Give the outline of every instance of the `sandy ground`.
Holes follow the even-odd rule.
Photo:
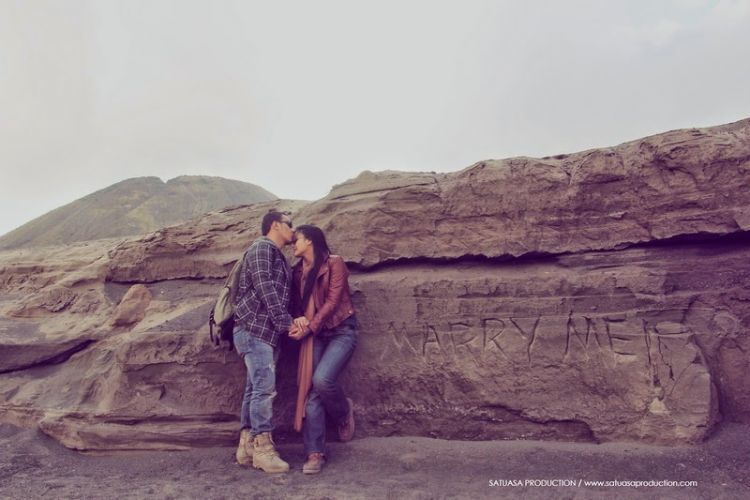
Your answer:
[[[209,498],[295,498],[318,499],[383,498],[390,499],[473,498],[750,498],[750,428],[740,425],[727,425],[701,446],[670,448],[618,443],[602,445],[522,441],[465,442],[403,437],[356,439],[349,444],[331,443],[329,465],[317,476],[303,475],[300,470],[303,460],[301,444],[287,443],[278,447],[293,469],[289,474],[269,475],[233,463],[234,448],[206,448],[183,452],[137,452],[92,456],[69,451],[39,432],[0,424],[0,498],[24,499],[33,498]],[[593,486],[582,483],[587,480],[696,481],[696,486]],[[564,479],[573,485],[538,483]]]

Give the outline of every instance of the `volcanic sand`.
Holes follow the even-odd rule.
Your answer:
[[[330,461],[319,476],[302,475],[303,454],[300,442],[279,443],[279,450],[293,467],[289,474],[269,475],[234,463],[234,447],[198,448],[183,452],[134,452],[88,456],[65,448],[39,432],[3,424],[0,428],[0,498],[22,499],[33,498],[307,498],[387,498],[398,499],[467,498],[623,498],[750,498],[750,433],[745,425],[727,424],[702,445],[689,447],[661,447],[627,443],[590,444],[529,441],[495,441],[473,442],[410,437],[365,438],[346,443],[330,443]],[[696,481],[698,486],[626,486],[612,487],[584,485],[584,480]],[[571,480],[575,486],[560,486],[552,480]],[[514,487],[515,480],[525,484]]]

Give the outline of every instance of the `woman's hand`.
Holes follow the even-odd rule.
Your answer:
[[[292,321],[297,328],[302,329],[307,328],[305,327],[309,326],[309,321],[306,317],[303,316],[296,318]]]

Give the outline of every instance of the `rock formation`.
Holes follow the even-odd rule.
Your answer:
[[[86,450],[176,448],[233,442],[245,371],[237,355],[209,344],[205,320],[223,278],[259,229],[258,220],[271,206],[292,211],[295,223],[316,223],[326,231],[332,249],[346,258],[361,328],[358,347],[343,380],[359,415],[358,435],[420,435],[466,439],[547,439],[681,444],[702,441],[720,421],[750,422],[750,389],[745,382],[750,355],[750,119],[721,127],[675,131],[610,148],[540,159],[522,158],[481,162],[455,174],[367,173],[334,188],[326,198],[312,203],[274,202],[224,210],[143,237],[0,254],[0,395],[1,420],[40,428],[69,447]],[[294,345],[279,366],[278,433],[291,433],[295,371]]]

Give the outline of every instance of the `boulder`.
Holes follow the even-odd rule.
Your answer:
[[[4,362],[0,384],[0,420],[40,428],[73,449],[171,449],[232,443],[236,438],[245,369],[237,354],[210,345],[205,320],[225,275],[259,231],[260,218],[270,207],[291,211],[295,224],[314,223],[325,229],[331,248],[346,259],[360,327],[358,347],[341,380],[358,414],[358,436],[415,435],[462,439],[546,439],[588,441],[630,441],[674,445],[698,442],[724,421],[750,422],[750,389],[745,382],[750,356],[750,119],[725,126],[669,132],[614,147],[540,159],[489,160],[452,174],[369,172],[334,188],[328,196],[312,203],[284,201],[226,209],[139,238],[0,255],[0,348]],[[296,378],[295,344],[285,343],[279,370],[275,415],[279,437],[290,436]],[[137,311],[122,327],[110,322],[129,289],[140,290]]]
[[[115,310],[111,321],[113,326],[128,326],[140,322],[145,316],[146,310],[152,299],[152,295],[148,288],[142,284],[137,284],[130,287]]]

